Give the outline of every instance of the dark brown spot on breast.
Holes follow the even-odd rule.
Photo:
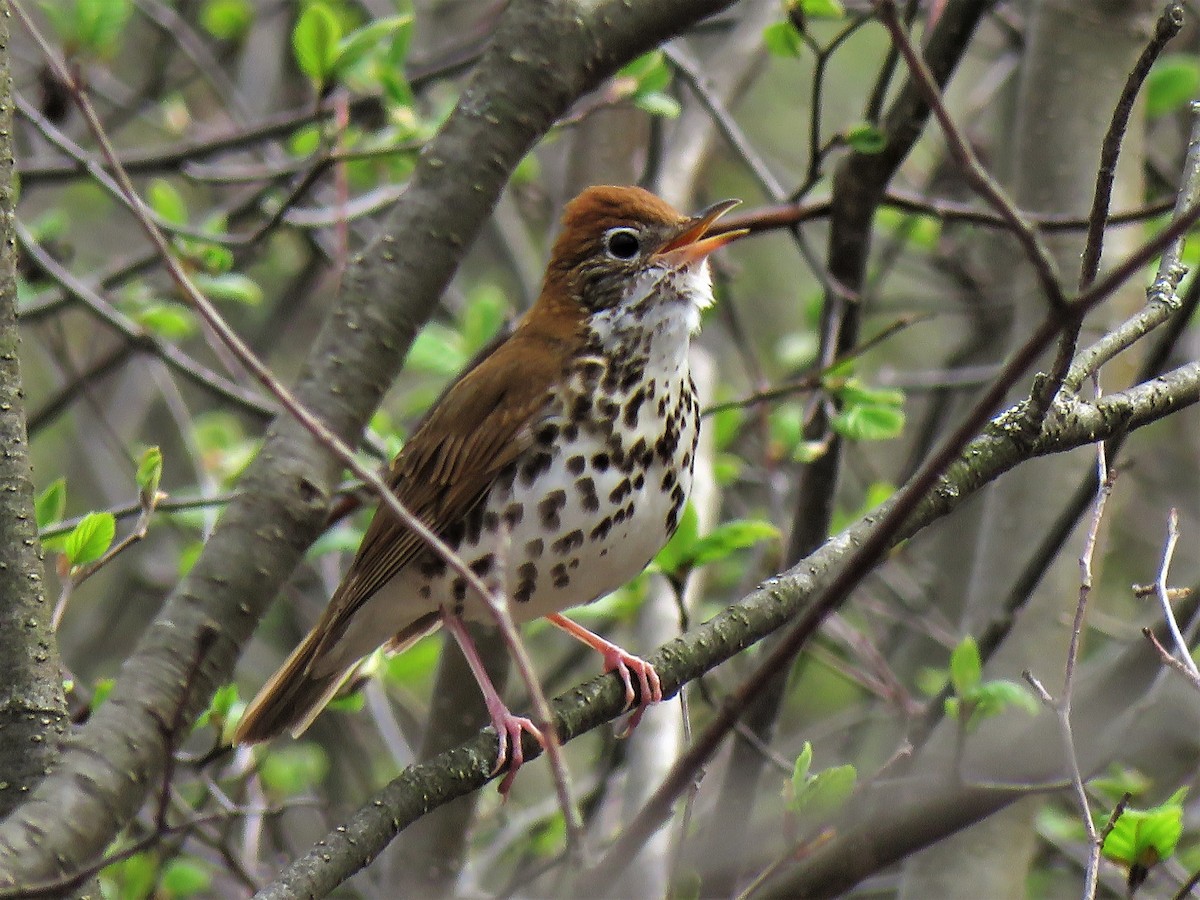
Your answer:
[[[536,451],[523,465],[521,471],[521,481],[526,487],[531,486],[537,477],[549,469],[552,461],[551,455],[544,451]]]
[[[584,536],[582,530],[576,529],[562,536],[551,545],[551,549],[557,554],[564,555],[582,545],[584,541]]]
[[[525,562],[517,570],[518,583],[513,592],[512,598],[516,602],[527,602],[531,597],[536,587],[538,572],[536,565],[531,562]]]
[[[594,541],[598,540],[602,540],[607,537],[612,527],[612,522],[611,517],[606,516],[592,529],[589,535],[590,539]]]
[[[600,473],[604,472],[608,469],[610,462],[609,454],[601,452],[593,455],[591,461],[592,466]]]
[[[576,481],[575,486],[580,496],[581,505],[584,510],[590,512],[598,511],[599,507],[599,501],[596,490],[594,480],[590,477],[585,476]]]
[[[630,398],[626,403],[624,409],[624,421],[627,427],[632,428],[636,427],[639,410],[645,399],[646,395],[644,389],[639,388]]]
[[[559,433],[559,425],[553,422],[549,422],[542,425],[538,430],[536,435],[536,439],[539,444],[543,446],[548,446],[553,444]]]
[[[559,563],[552,568],[550,574],[555,588],[561,589],[567,587],[570,582],[570,577],[567,572],[565,564]]]
[[[561,489],[556,489],[548,494],[538,505],[538,509],[543,526],[549,530],[557,530],[560,526],[560,512],[565,505],[567,499],[566,492]]]
[[[618,503],[631,492],[631,480],[627,477],[622,479],[610,493],[608,498],[611,503]]]
[[[526,556],[532,559],[536,559],[540,557],[544,549],[544,544],[543,540],[539,538],[527,542],[525,546]]]
[[[578,476],[582,474],[586,466],[586,459],[581,455],[574,455],[567,460],[566,467],[571,474]]]

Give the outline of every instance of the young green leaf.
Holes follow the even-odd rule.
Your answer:
[[[853,149],[861,153],[871,155],[881,153],[886,148],[886,138],[882,130],[875,126],[868,123],[861,123],[847,129],[844,136],[847,144]]]
[[[65,539],[64,553],[72,566],[76,567],[88,564],[101,558],[111,545],[115,534],[115,518],[111,512],[89,512]]]
[[[211,887],[212,877],[208,865],[202,860],[192,857],[177,857],[167,862],[163,868],[159,883],[160,891],[165,892],[165,897],[176,898],[187,898],[207,893]]]
[[[735,520],[719,525],[693,545],[687,564],[689,568],[696,568],[726,557],[737,550],[748,548],[760,542],[779,538],[780,532],[773,524],[760,520]]]
[[[890,405],[858,404],[846,408],[832,419],[831,424],[838,433],[851,440],[862,441],[879,441],[893,439],[902,433],[906,419],[903,410]]]
[[[810,741],[805,741],[801,751],[795,762],[792,777],[792,797],[798,796],[809,777],[813,755],[813,751]]]
[[[207,32],[219,40],[238,40],[248,33],[254,18],[254,10],[248,0],[206,0],[200,11],[200,23]]]
[[[1113,861],[1129,867],[1139,867],[1146,869],[1174,854],[1183,830],[1183,802],[1187,789],[1183,788],[1176,792],[1162,805],[1146,810],[1126,809],[1119,818],[1106,838],[1102,848],[1103,855]]]
[[[330,77],[336,78],[355,66],[383,44],[387,40],[402,30],[411,30],[413,20],[411,15],[388,17],[376,20],[353,31],[338,43],[331,66]]]
[[[161,451],[158,446],[153,446],[146,449],[142,454],[136,472],[136,480],[144,503],[157,495],[162,473],[163,460]]]
[[[1180,109],[1200,91],[1200,58],[1190,54],[1166,54],[1159,58],[1146,79],[1146,112],[1149,117],[1155,118]]]
[[[308,5],[301,14],[292,34],[292,45],[297,65],[319,91],[323,91],[333,75],[335,58],[341,37],[341,26],[335,14],[324,3],[315,2]]]
[[[167,223],[175,225],[185,225],[188,220],[187,206],[182,196],[174,186],[166,180],[161,178],[156,178],[151,181],[147,191],[147,200],[150,207],[160,219]]]
[[[272,748],[263,756],[259,765],[259,774],[265,787],[276,796],[293,796],[323,781],[329,770],[329,760],[324,750],[317,744],[306,741],[285,745],[276,749]]]
[[[967,635],[952,651],[950,661],[950,671],[951,683],[956,694],[960,697],[965,697],[981,683],[981,660],[977,644],[972,636]]]
[[[41,529],[60,521],[65,513],[66,505],[66,485],[65,478],[60,477],[45,488],[35,501],[35,514],[37,527]]]
[[[816,819],[824,819],[841,808],[855,789],[857,778],[856,768],[851,765],[842,765],[823,770],[808,780],[801,791],[794,796],[792,809]]]
[[[200,272],[193,275],[193,281],[198,289],[211,299],[220,302],[233,302],[248,306],[259,306],[263,299],[263,292],[258,283],[244,274],[232,272],[228,272],[216,275],[208,275]]]
[[[839,19],[845,17],[845,10],[840,0],[799,0],[799,7],[808,18],[822,18]]]
[[[769,25],[764,29],[763,36],[764,44],[769,52],[774,55],[784,57],[799,57],[803,55],[804,49],[804,44],[800,34],[789,21],[780,21]]]
[[[197,322],[191,310],[173,303],[165,302],[150,302],[131,313],[131,318],[148,330],[169,340],[180,340],[194,334],[197,328]]]

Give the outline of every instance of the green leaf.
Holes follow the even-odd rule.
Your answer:
[[[653,51],[633,60],[618,71],[618,78],[630,79],[635,86],[632,93],[643,92],[660,91],[670,84],[672,76],[664,54],[660,51]]]
[[[762,541],[780,538],[780,531],[770,522],[759,520],[734,520],[719,525],[693,545],[687,564],[689,568],[696,568],[726,557],[738,550],[747,548]]]
[[[161,178],[156,178],[151,181],[147,191],[147,200],[150,207],[160,219],[167,223],[175,225],[183,225],[187,223],[188,217],[186,204],[182,196],[171,183]]]
[[[480,350],[497,334],[504,323],[509,308],[506,296],[498,286],[488,284],[471,289],[462,319],[462,343],[467,354],[473,354]]]
[[[388,17],[376,20],[353,31],[338,43],[332,62],[331,77],[336,78],[362,61],[373,51],[380,47],[383,41],[403,30],[412,30],[412,15]]]
[[[795,762],[792,777],[792,783],[793,797],[798,796],[808,779],[813,755],[812,747],[810,741],[805,741],[802,749]]]
[[[794,796],[792,809],[816,819],[824,819],[841,808],[855,789],[857,777],[856,769],[851,765],[843,765],[826,769],[809,779],[799,793]]]
[[[237,684],[229,683],[217,689],[207,709],[198,717],[194,726],[194,730],[200,729],[212,723],[220,729],[228,718],[234,707],[240,702]]]
[[[162,871],[159,884],[161,890],[170,898],[186,898],[207,892],[211,884],[212,878],[208,865],[201,860],[193,857],[177,857],[167,862]]]
[[[141,455],[136,472],[136,480],[144,500],[156,497],[161,479],[163,462],[161,450],[158,446],[153,446],[146,449]]]
[[[197,325],[194,315],[190,310],[176,304],[167,302],[152,302],[133,313],[131,317],[146,329],[169,340],[181,340],[195,333]]]
[[[333,73],[335,58],[342,31],[341,26],[335,14],[324,3],[314,2],[307,6],[301,14],[292,34],[292,44],[297,65],[319,90],[323,90]]]
[[[69,7],[61,0],[43,0],[41,5],[58,36],[66,46],[69,53],[83,51],[100,58],[109,58],[115,51],[132,9],[131,0],[75,0],[73,7]]]
[[[248,0],[206,0],[200,11],[200,21],[203,28],[214,37],[220,40],[238,40],[247,34],[253,22],[254,10]]]
[[[66,483],[65,478],[60,477],[45,488],[35,501],[35,514],[37,527],[41,529],[62,520],[66,508]]]
[[[685,506],[674,534],[654,558],[653,567],[659,571],[669,575],[679,573],[691,556],[699,536],[699,526],[698,515],[693,505],[689,502]]]
[[[258,283],[244,274],[232,272],[216,275],[208,275],[201,273],[193,275],[193,283],[210,299],[221,302],[232,302],[250,306],[259,306],[263,299],[263,292]]]
[[[267,751],[259,765],[259,774],[267,790],[278,796],[294,796],[322,782],[329,771],[329,760],[324,750],[317,744],[310,742],[298,742]]]
[[[635,106],[645,112],[653,116],[671,119],[677,118],[681,112],[681,105],[676,99],[661,91],[637,92],[632,99]]]
[[[422,684],[432,678],[440,655],[441,644],[440,640],[426,638],[419,641],[402,653],[387,657],[383,661],[382,669],[385,679],[389,683],[408,688],[416,684]]]
[[[97,680],[94,686],[90,706],[91,711],[94,712],[105,702],[112,691],[115,684],[115,680],[110,678],[102,678]]]
[[[101,872],[102,887],[107,883],[110,887],[106,894],[126,900],[126,898],[148,898],[153,896],[158,873],[158,861],[156,855],[148,852],[141,852],[106,867]]]
[[[421,331],[411,345],[407,359],[407,365],[415,371],[447,377],[457,374],[469,359],[463,349],[460,335],[452,329],[437,323],[431,323]]]
[[[845,17],[845,10],[840,0],[800,0],[799,7],[806,17],[839,19]]]
[[[764,44],[769,52],[774,55],[784,57],[799,57],[803,55],[805,46],[800,34],[789,21],[780,21],[769,25],[764,29],[763,36]]]
[[[72,566],[82,566],[100,559],[111,545],[115,534],[115,517],[110,512],[89,512],[65,539],[64,553]]]
[[[851,440],[862,441],[879,441],[892,439],[902,433],[905,422],[905,415],[903,410],[890,405],[858,404],[845,409],[833,418],[831,424],[838,433]]]
[[[1191,54],[1166,54],[1158,59],[1146,80],[1146,112],[1150,118],[1158,117],[1182,108],[1200,92],[1200,58]]]
[[[861,153],[871,155],[881,153],[886,148],[886,137],[881,129],[868,123],[861,123],[846,130],[844,137],[847,144],[855,150]]]
[[[975,639],[968,635],[952,651],[950,659],[950,677],[955,693],[960,697],[965,697],[980,684],[982,671],[980,654]]]
[[[1183,809],[1182,802],[1186,793],[1186,788],[1178,791],[1163,805],[1146,810],[1126,809],[1105,839],[1102,851],[1106,858],[1124,865],[1148,868],[1174,854],[1183,830]]]
[[[906,399],[902,391],[891,389],[874,388],[866,385],[855,378],[850,378],[839,384],[832,384],[827,387],[847,406],[856,405],[875,405],[901,407]]]
[[[326,708],[329,710],[348,713],[356,713],[361,712],[365,705],[365,694],[360,690],[356,690],[349,693],[336,696],[328,703]]]
[[[973,719],[979,721],[996,715],[1010,708],[1018,708],[1031,715],[1036,715],[1039,710],[1038,701],[1022,684],[1003,679],[988,681],[980,685],[967,695],[974,706]]]

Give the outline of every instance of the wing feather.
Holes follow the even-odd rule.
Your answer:
[[[520,328],[491,355],[451,387],[393,462],[388,484],[404,506],[440,536],[484,499],[496,477],[534,443],[534,424],[549,412],[552,386],[561,375],[572,345],[558,337]],[[351,617],[368,599],[424,550],[424,541],[379,504],[348,573],[331,600],[315,630],[322,632],[322,648],[341,637]]]

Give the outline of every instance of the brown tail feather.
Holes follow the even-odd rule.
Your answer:
[[[323,667],[315,665],[319,659],[327,657],[331,651],[325,630],[319,627],[311,632],[257,694],[243,715],[234,737],[234,745],[258,743],[269,740],[287,731],[295,738],[302,734],[358,668],[359,660],[339,668],[329,668],[327,658]],[[388,652],[399,652],[438,627],[440,620],[439,613],[430,613],[419,618],[396,634],[388,643]],[[314,674],[319,667],[327,670],[319,674]]]
[[[298,737],[331,699],[357,665],[357,660],[349,666],[314,677],[312,672],[322,635],[314,629],[261,689],[243,715],[234,737],[234,744],[252,744],[269,740],[287,731]]]

